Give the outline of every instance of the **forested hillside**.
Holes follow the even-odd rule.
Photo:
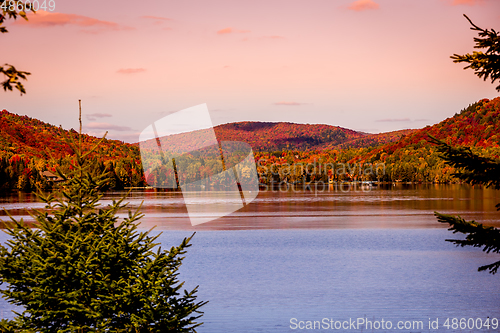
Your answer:
[[[484,156],[497,159],[500,154],[500,97],[492,100],[484,99],[469,106],[453,116],[435,125],[407,133],[396,142],[389,143],[375,147],[366,147],[343,149],[322,150],[305,152],[295,151],[275,153],[257,153],[257,159],[261,159],[259,171],[263,180],[267,182],[274,181],[309,181],[320,180],[325,181],[331,178],[338,180],[374,180],[394,182],[448,182],[457,181],[453,177],[454,169],[445,165],[444,161],[440,158],[435,146],[427,141],[430,135],[456,146],[470,147],[472,151]],[[304,173],[303,166],[307,166],[313,171]],[[375,167],[383,168],[383,172],[376,172]]]
[[[352,139],[343,143],[337,144],[329,144],[322,146],[323,150],[337,149],[360,148],[376,147],[387,143],[399,141],[400,138],[404,136],[412,133],[416,131],[415,129],[407,129],[395,131],[376,134],[369,134],[358,138]]]
[[[428,142],[428,134],[456,146],[465,146],[482,155],[497,158],[500,154],[500,97],[492,100],[484,99],[467,107],[459,113],[435,125],[416,130],[406,130],[377,134],[368,134],[329,125],[311,125],[287,123],[242,122],[220,125],[214,128],[219,141],[243,141],[249,143],[254,151],[262,183],[287,181],[292,182],[340,180],[369,180],[415,182],[447,182],[454,181],[452,168],[445,165],[440,158],[434,145]],[[47,189],[52,184],[39,174],[43,171],[55,171],[56,167],[66,170],[71,170],[72,151],[65,142],[63,134],[77,139],[78,133],[73,130],[68,131],[29,117],[16,115],[3,110],[0,114],[0,189],[10,189],[33,190],[35,183]],[[95,160],[95,172],[110,171],[114,180],[111,187],[145,186],[138,145],[114,140],[105,140],[91,158]],[[99,138],[83,135],[84,150],[98,143]],[[194,166],[189,169],[201,173]],[[374,171],[376,165],[380,172]]]
[[[414,181],[432,181],[447,182],[452,180],[451,174],[455,171],[450,167],[444,166],[444,161],[439,158],[435,146],[427,141],[429,134],[454,146],[470,147],[475,152],[483,156],[497,159],[500,154],[500,97],[491,100],[483,99],[469,106],[453,116],[435,125],[426,127],[403,137],[397,142],[386,144],[354,160],[361,161],[370,161],[376,163],[385,163],[389,180]]]
[[[368,147],[378,146],[385,143],[397,141],[404,135],[412,132],[415,130],[402,130],[377,134],[372,134],[360,132],[336,126],[311,124],[301,124],[281,122],[276,123],[268,122],[238,122],[216,126],[214,129],[219,141],[242,141],[248,143],[254,151],[271,151],[294,150],[306,151]]]
[[[301,124],[281,122],[276,123],[268,122],[237,122],[216,126],[214,130],[219,141],[242,141],[248,143],[254,151],[266,151],[299,150],[304,151],[322,149],[327,145],[337,145],[348,141],[366,136],[368,134],[340,127],[327,125],[307,124]]]
[[[78,133],[72,129],[68,131],[63,129],[26,116],[20,116],[4,110],[0,112],[0,189],[9,189],[16,188],[24,190],[32,190],[36,182],[44,188],[51,187],[39,173],[43,171],[55,171],[56,167],[60,167],[64,170],[69,170],[73,152],[65,141],[64,135],[77,139]],[[119,141],[106,139],[99,146],[96,152],[91,158],[95,160],[95,173],[106,170],[111,172],[116,176],[113,186],[120,187],[134,185],[142,185],[142,172],[138,148],[136,146]],[[88,149],[98,143],[101,139],[83,134],[82,139],[83,149]]]
[[[392,151],[402,147],[417,144],[426,139],[429,134],[437,138],[446,140],[449,144],[457,146],[480,147],[487,148],[500,146],[500,96],[492,100],[484,99],[470,105],[459,113],[435,125],[426,127],[407,135],[396,143],[390,144],[380,148],[385,150]]]

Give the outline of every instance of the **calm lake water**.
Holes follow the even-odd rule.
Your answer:
[[[499,276],[477,271],[478,266],[500,260],[496,254],[486,254],[476,248],[458,248],[444,240],[463,236],[451,234],[433,215],[434,211],[450,214],[459,214],[465,218],[500,227],[495,204],[500,202],[500,191],[454,185],[399,185],[363,191],[359,190],[343,191],[333,188],[328,191],[263,191],[250,205],[228,216],[193,228],[190,224],[181,194],[173,192],[135,191],[126,198],[133,210],[144,201],[142,210],[146,215],[142,220],[141,228],[155,226],[164,233],[159,238],[165,248],[179,244],[182,238],[196,231],[179,276],[188,289],[200,284],[198,300],[210,300],[204,308],[203,325],[197,332],[294,332],[301,331],[408,332],[500,332],[500,325],[485,327],[487,316],[490,323],[500,316]],[[28,194],[17,194],[0,198],[0,205],[17,217],[30,218],[27,209],[44,207]],[[4,318],[11,317],[9,304],[2,300],[0,309]],[[125,193],[107,193],[104,204]],[[223,203],[200,199],[200,204],[214,207]],[[461,330],[459,322],[462,317],[469,326]],[[316,330],[306,329],[309,320],[312,326],[316,321]],[[1,234],[0,241],[5,241],[5,235]],[[444,326],[449,317],[449,327]]]

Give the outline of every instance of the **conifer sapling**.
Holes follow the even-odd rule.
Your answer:
[[[183,290],[183,283],[178,280],[179,269],[192,237],[185,238],[179,246],[174,246],[168,251],[162,250],[155,242],[158,236],[151,235],[151,230],[144,232],[138,231],[137,222],[143,215],[138,211],[119,221],[117,212],[127,206],[120,199],[103,208],[98,204],[103,195],[98,191],[110,181],[106,174],[92,176],[92,166],[87,157],[97,146],[83,154],[81,150],[81,135],[79,145],[71,135],[66,138],[76,154],[72,172],[65,174],[57,170],[58,175],[64,179],[64,186],[59,194],[38,195],[47,205],[46,210],[33,213],[38,228],[30,228],[22,220],[18,221],[11,217],[6,232],[10,237],[5,246],[0,244],[0,272],[1,294],[11,303],[24,308],[13,320],[2,320],[0,326],[2,332],[195,332],[195,328],[202,324],[195,321],[203,315],[199,308],[207,302],[196,302],[197,287],[190,291]]]

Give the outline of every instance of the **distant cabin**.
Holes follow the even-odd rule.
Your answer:
[[[44,172],[40,172],[41,176],[45,178],[47,181],[58,182],[63,180],[62,178],[50,171],[42,171]]]

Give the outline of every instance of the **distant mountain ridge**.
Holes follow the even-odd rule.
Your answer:
[[[278,166],[300,163],[315,163],[320,160],[326,163],[338,163],[384,165],[384,173],[380,176],[382,181],[437,182],[452,182],[454,169],[444,163],[434,145],[428,141],[430,135],[443,140],[454,146],[469,147],[480,155],[498,159],[500,155],[500,97],[490,100],[484,99],[470,105],[459,113],[437,124],[416,130],[403,130],[378,134],[368,134],[335,126],[286,123],[246,122],[223,124],[213,128],[220,141],[241,141],[249,143],[254,150],[256,159]],[[51,186],[40,174],[46,170],[54,172],[58,167],[65,172],[71,170],[74,153],[64,139],[69,137],[78,142],[78,134],[74,129],[66,130],[26,116],[20,116],[4,110],[0,112],[0,191],[16,189],[27,191],[32,190],[37,186],[47,189]],[[112,176],[111,188],[148,185],[148,177],[156,176],[143,171],[139,144],[129,144],[114,140],[105,140],[97,146],[97,150],[88,158],[94,161],[92,165],[95,173],[106,172]],[[175,148],[189,148],[182,151],[196,151],[200,146],[196,140],[206,141],[213,136],[206,135],[207,129],[163,138],[163,142]],[[84,134],[82,138],[82,150],[87,151],[101,139]],[[153,149],[157,151],[157,140],[150,140]],[[315,179],[323,179],[327,175],[317,174]],[[149,153],[146,148],[141,153]]]
[[[378,134],[370,134],[336,126],[320,124],[301,124],[285,122],[254,122],[246,121],[220,125],[213,127],[219,141],[242,141],[250,144],[255,151],[269,151],[294,150],[305,151],[370,146],[399,140],[401,136],[413,130],[407,130]],[[0,155],[9,158],[14,155],[41,158],[58,158],[74,154],[64,139],[64,135],[76,138],[77,133],[74,129],[66,130],[61,128],[31,117],[15,114],[3,109],[0,113]],[[138,158],[138,144],[130,144],[115,140],[106,139],[99,149],[100,153],[112,159],[134,155]],[[83,141],[85,147],[89,147],[97,143],[101,139],[84,134]]]
[[[404,129],[390,132],[386,132],[377,134],[368,134],[362,137],[350,140],[340,144],[334,145],[327,145],[322,148],[326,150],[337,149],[362,148],[380,146],[378,145],[399,141],[403,137],[417,131],[417,129]]]
[[[500,147],[500,97],[490,100],[484,99],[470,105],[459,113],[437,124],[420,129],[409,129],[376,134],[365,133],[337,126],[318,124],[301,124],[285,122],[263,122],[249,121],[230,123],[215,126],[214,130],[219,141],[242,141],[248,143],[256,151],[278,151],[285,150],[306,151],[377,147],[374,152],[385,152],[390,153],[409,145],[426,144],[429,134],[455,145],[479,147]],[[3,110],[0,114],[0,155],[9,158],[15,154],[27,157],[48,158],[59,158],[73,153],[64,140],[64,135],[76,137],[77,132],[72,129],[66,130],[33,118],[22,116]],[[125,156],[139,158],[138,144],[129,144],[116,140],[105,140],[98,151],[108,159],[113,159]],[[85,134],[83,140],[85,146],[91,146],[100,139]]]
[[[363,137],[367,134],[336,126],[315,124],[301,124],[285,122],[252,122],[246,121],[219,125],[213,128],[219,141],[242,141],[247,143],[256,151],[304,150],[304,151],[322,149],[326,145],[335,145],[359,138]]]
[[[248,143],[256,151],[270,151],[293,150],[304,151],[374,146],[389,142],[397,141],[404,135],[412,132],[415,130],[403,130],[392,132],[377,134],[371,134],[357,131],[337,126],[318,124],[301,124],[286,122],[242,122],[230,123],[217,126],[213,128],[219,141],[242,141]]]

